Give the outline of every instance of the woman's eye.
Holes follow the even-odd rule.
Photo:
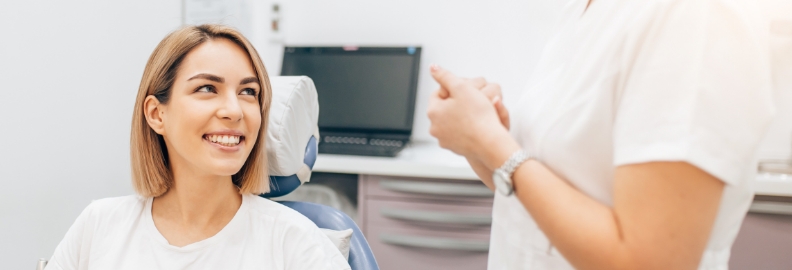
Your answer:
[[[206,85],[199,87],[195,92],[213,93],[216,93],[216,91],[214,87],[210,85]]]
[[[255,89],[250,88],[246,88],[241,91],[241,94],[248,95],[250,95],[255,96],[256,94],[256,93]]]

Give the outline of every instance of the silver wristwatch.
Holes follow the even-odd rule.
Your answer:
[[[497,169],[493,172],[492,179],[497,191],[505,196],[509,196],[514,192],[512,176],[514,172],[520,165],[532,157],[524,150],[519,150],[514,153],[511,156],[501,167]]]

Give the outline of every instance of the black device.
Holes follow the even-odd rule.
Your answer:
[[[363,47],[348,46],[344,47],[285,47],[281,75],[306,75],[312,79],[317,89],[320,111],[318,123],[321,137],[318,149],[320,153],[344,154],[378,156],[394,156],[406,146],[409,141],[412,131],[421,49],[420,47]]]

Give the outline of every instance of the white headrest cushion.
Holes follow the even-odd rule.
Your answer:
[[[272,102],[270,107],[266,146],[268,156],[269,174],[273,176],[289,176],[298,173],[304,165],[303,160],[307,143],[313,135],[318,139],[318,123],[319,107],[315,85],[308,76],[275,76],[270,78],[272,89]]]

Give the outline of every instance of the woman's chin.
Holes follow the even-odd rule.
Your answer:
[[[236,174],[240,171],[244,164],[245,163],[234,163],[232,164],[214,164],[210,166],[211,170],[212,174],[220,176],[231,176]]]

